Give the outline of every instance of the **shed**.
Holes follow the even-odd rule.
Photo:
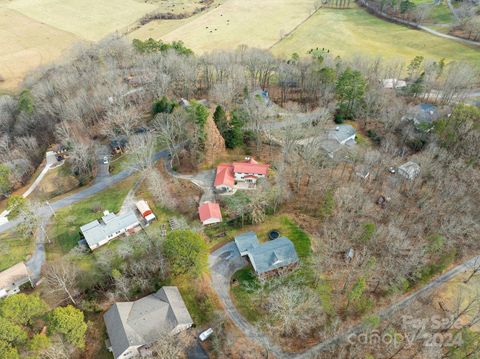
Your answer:
[[[199,218],[203,225],[207,225],[222,222],[222,217],[220,207],[218,203],[210,202],[211,201],[206,201],[200,205],[198,209],[199,213]]]
[[[398,167],[398,173],[404,177],[409,180],[412,180],[418,176],[420,172],[420,167],[417,163],[410,161]]]

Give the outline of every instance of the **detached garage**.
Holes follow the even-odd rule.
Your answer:
[[[219,204],[207,201],[207,202],[202,203],[199,208],[199,213],[200,221],[201,221],[203,225],[207,225],[222,222],[222,217]]]

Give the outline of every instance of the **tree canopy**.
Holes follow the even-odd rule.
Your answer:
[[[85,334],[87,329],[87,325],[84,320],[84,316],[83,312],[70,305],[63,307],[58,307],[54,309],[49,318],[51,332],[56,332],[62,334],[69,343],[79,348],[84,348],[85,344]]]
[[[187,273],[190,273],[198,275],[206,263],[207,257],[207,248],[204,239],[197,233],[187,230],[177,230],[169,233],[164,244],[164,253],[169,262],[170,269],[174,275],[179,275]]]
[[[32,324],[33,320],[45,314],[48,310],[47,304],[40,298],[36,295],[28,295],[21,293],[5,298],[0,304],[0,315],[5,318],[10,320],[15,323],[22,325]]]

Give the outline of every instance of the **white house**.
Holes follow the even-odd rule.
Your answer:
[[[130,210],[124,213],[116,215],[115,213],[111,213],[107,211],[104,212],[104,216],[99,220],[95,220],[80,227],[81,234],[87,243],[90,249],[93,250],[107,243],[113,239],[125,233],[127,233],[141,224],[133,210]]]
[[[339,144],[344,145],[354,144],[355,142],[356,131],[355,128],[350,125],[348,125],[342,124],[337,126],[333,129],[329,130],[327,135],[328,139],[332,139],[337,141]]]
[[[0,298],[15,294],[19,292],[22,285],[26,283],[30,283],[30,285],[33,285],[31,278],[30,272],[28,268],[23,261],[1,272],[0,273]]]

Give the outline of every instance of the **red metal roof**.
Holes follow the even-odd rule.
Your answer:
[[[216,177],[215,176],[214,186],[218,186],[223,185],[228,186],[232,188],[234,187],[234,181],[233,166],[229,164],[221,164],[217,166]]]
[[[222,217],[219,204],[218,203],[206,202],[205,202],[199,206],[199,216],[201,221],[203,222],[209,219],[213,218],[222,220]]]
[[[250,173],[255,174],[266,175],[269,167],[269,165],[265,164],[260,164],[252,158],[249,159],[243,162],[234,162],[233,165],[233,172],[236,173]]]

